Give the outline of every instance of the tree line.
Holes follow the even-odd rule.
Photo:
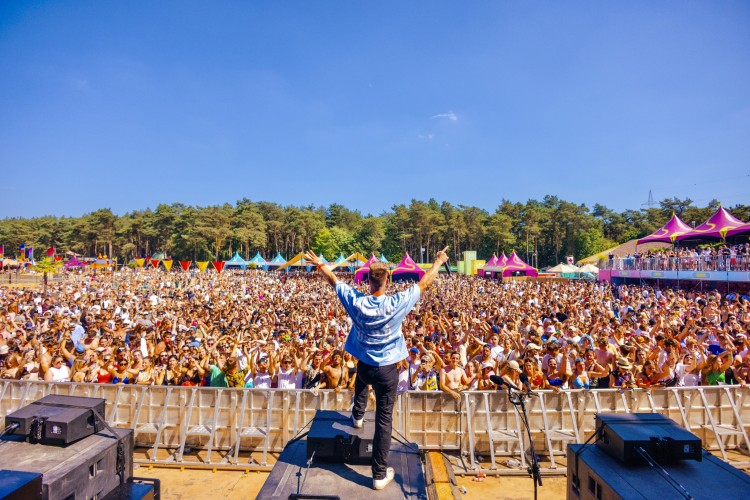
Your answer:
[[[85,256],[107,255],[123,262],[161,252],[177,260],[225,260],[237,252],[246,259],[259,252],[268,260],[279,252],[287,258],[310,247],[330,260],[357,251],[366,255],[383,253],[391,261],[399,259],[407,252],[418,262],[429,260],[437,250],[448,245],[454,261],[460,260],[463,250],[476,250],[480,259],[487,259],[493,254],[516,252],[530,264],[540,267],[559,263],[568,255],[581,259],[634,238],[646,236],[665,224],[674,212],[688,223],[701,224],[719,207],[718,201],[713,200],[705,207],[696,207],[690,199],[667,198],[654,207],[617,212],[597,203],[592,209],[549,195],[540,200],[529,200],[524,203],[502,200],[493,213],[474,206],[454,205],[449,202],[413,200],[408,204],[398,204],[379,215],[364,214],[335,203],[327,207],[303,206],[284,206],[271,202],[243,199],[231,204],[202,207],[179,203],[158,205],[155,209],[136,210],[119,216],[106,207],[79,217],[6,218],[0,221],[0,244],[4,244],[6,257],[12,257],[21,245],[32,246],[38,258],[52,245],[60,255],[70,251]],[[750,219],[750,205],[738,205],[727,209],[743,221]]]

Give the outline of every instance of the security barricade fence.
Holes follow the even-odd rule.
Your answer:
[[[268,454],[281,452],[288,442],[306,430],[317,410],[351,410],[351,392],[329,390],[233,389],[228,388],[119,385],[2,380],[0,384],[0,412],[4,416],[49,394],[104,398],[106,402],[106,421],[114,427],[133,428],[136,447],[147,448],[146,459],[135,460],[140,463],[183,464],[186,450],[199,450],[199,464],[246,470],[269,468]],[[565,471],[564,457],[568,443],[582,443],[594,433],[596,413],[659,413],[667,416],[698,436],[706,449],[717,452],[724,460],[741,467],[750,466],[750,461],[740,461],[735,457],[749,454],[750,389],[738,386],[710,386],[627,390],[607,389],[593,390],[539,391],[526,402],[530,430],[537,454],[548,458],[548,470]],[[464,471],[497,470],[500,460],[517,459],[524,471],[528,462],[526,433],[517,410],[503,391],[464,391],[458,400],[444,393],[431,391],[410,391],[399,394],[394,411],[394,438],[417,443],[422,450],[450,451],[460,457]],[[375,410],[372,399],[367,410]],[[729,449],[738,452],[728,456]]]

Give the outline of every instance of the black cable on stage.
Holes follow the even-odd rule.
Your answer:
[[[643,447],[637,447],[635,450],[651,467],[657,470],[671,486],[677,490],[683,497],[689,500],[692,500],[694,497],[659,464],[650,455]]]
[[[5,427],[1,432],[0,430],[0,437],[4,436],[10,432],[20,427],[20,425],[16,422],[14,422]]]

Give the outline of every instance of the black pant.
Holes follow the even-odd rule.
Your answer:
[[[374,479],[382,479],[386,477],[387,462],[391,441],[393,410],[397,395],[398,373],[396,364],[384,366],[372,366],[359,360],[355,385],[354,405],[352,411],[353,418],[358,420],[363,418],[368,400],[368,385],[372,386],[376,396],[376,416],[372,460],[372,471]]]

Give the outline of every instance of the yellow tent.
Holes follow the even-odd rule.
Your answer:
[[[344,261],[336,263],[334,262],[328,263],[331,270],[335,269],[342,265],[350,265],[353,261],[357,266],[356,262],[361,262],[362,264],[356,267],[360,267],[365,264],[368,260],[367,258],[358,252],[356,252],[347,257]]]
[[[279,271],[291,266],[298,267],[302,267],[310,264],[304,259],[305,255],[302,251],[292,258],[278,268]]]

